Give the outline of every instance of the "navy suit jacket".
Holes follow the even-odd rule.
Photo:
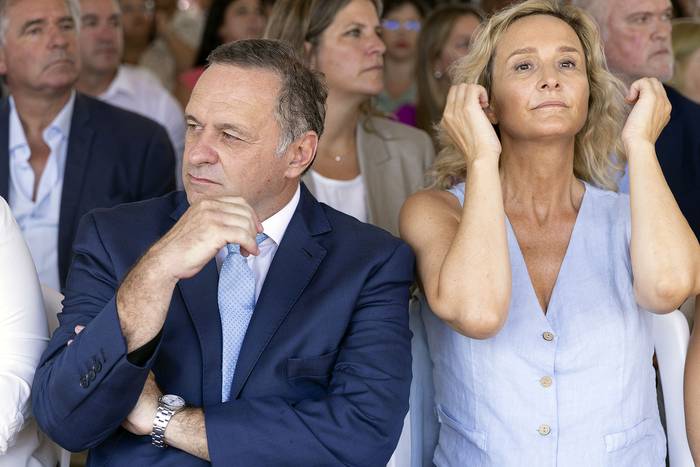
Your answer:
[[[40,427],[59,444],[73,451],[91,448],[88,466],[202,466],[210,464],[174,448],[153,448],[149,436],[137,437],[119,427],[136,402],[150,368],[154,371],[158,385],[166,393],[182,395],[189,405],[203,407],[211,462],[219,466],[385,466],[396,445],[408,407],[411,367],[410,332],[408,326],[409,287],[413,279],[414,256],[407,245],[384,231],[319,204],[303,185],[301,198],[267,274],[241,350],[232,385],[230,402],[221,403],[221,327],[217,301],[218,272],[214,259],[198,274],[177,284],[165,323],[150,359],[141,367],[128,361],[114,300],[116,287],[151,244],[168,232],[188,206],[184,193],[178,192],[157,199],[92,212],[83,218],[74,248],[76,254],[68,279],[61,323],[43,356],[33,385],[33,410]],[[72,330],[78,323],[87,326],[76,338]]]
[[[700,105],[688,99],[669,86],[665,86],[668,97],[673,107],[670,120],[657,141],[656,146],[658,160],[668,184],[681,210],[697,237],[700,238]]]
[[[111,207],[121,203],[144,200],[165,194],[175,189],[175,158],[172,146],[166,132],[159,124],[139,115],[118,108],[81,94],[77,93],[70,128],[59,217],[58,255],[59,277],[63,289],[71,260],[71,247],[80,218],[91,209],[99,207]],[[8,201],[10,176],[9,143],[9,122],[10,108],[9,99],[0,102],[0,195]]]

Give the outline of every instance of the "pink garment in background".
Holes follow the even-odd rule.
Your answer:
[[[395,119],[401,123],[411,126],[416,127],[416,106],[413,104],[404,104],[403,106],[399,107],[396,111],[394,115]]]

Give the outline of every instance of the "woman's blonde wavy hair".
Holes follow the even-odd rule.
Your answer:
[[[626,156],[620,143],[620,134],[627,114],[623,84],[608,71],[598,29],[595,22],[582,9],[554,0],[529,0],[500,11],[480,26],[472,42],[470,53],[456,62],[451,69],[452,84],[465,83],[481,84],[491,94],[492,84],[493,61],[498,43],[505,32],[514,22],[525,17],[535,15],[548,15],[561,19],[575,31],[583,47],[590,91],[587,118],[583,127],[576,136],[574,154],[574,173],[576,177],[604,189],[617,190],[617,180],[626,163]],[[431,171],[432,187],[445,189],[466,179],[466,164],[463,156],[450,139],[441,123],[438,128],[438,137],[442,149]]]

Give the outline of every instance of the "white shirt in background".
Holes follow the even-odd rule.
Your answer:
[[[47,440],[39,431],[31,415],[30,396],[34,372],[48,341],[48,328],[40,287],[30,253],[6,202],[0,197],[0,298],[0,377],[0,467],[55,467],[57,461],[56,456]]]
[[[312,170],[311,169],[310,173],[314,181],[315,191],[315,196],[317,200],[330,206],[363,222],[368,222],[368,211],[366,197],[366,190],[362,174],[351,180],[338,180],[325,177]]]
[[[51,150],[44,170],[39,181],[36,199],[32,200],[35,181],[34,172],[29,162],[31,152],[13,98],[10,97],[9,145],[10,168],[9,201],[12,212],[21,229],[35,263],[40,282],[56,290],[60,290],[58,263],[58,239],[60,210],[65,167],[66,163],[68,142],[75,98],[74,91],[69,100],[53,121],[43,132],[43,140]]]
[[[182,178],[181,173],[185,134],[185,123],[183,111],[176,99],[165,89],[158,79],[148,69],[129,65],[121,65],[114,80],[106,91],[97,98],[110,104],[139,114],[154,120],[165,128],[173,146],[176,156],[176,177],[178,189],[182,189]]]

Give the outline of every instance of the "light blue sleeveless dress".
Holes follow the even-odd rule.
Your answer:
[[[522,255],[511,225],[507,220],[507,234],[512,274],[512,294],[508,318],[502,330],[494,337],[483,340],[471,339],[458,334],[429,311],[422,313],[432,363],[436,410],[439,422],[439,437],[433,460],[437,466],[618,467],[663,467],[665,463],[665,437],[659,418],[652,361],[653,349],[650,313],[640,308],[634,298],[630,253],[630,197],[587,185],[568,248],[545,316],[538,302]],[[450,190],[463,204],[464,184],[458,184]]]

